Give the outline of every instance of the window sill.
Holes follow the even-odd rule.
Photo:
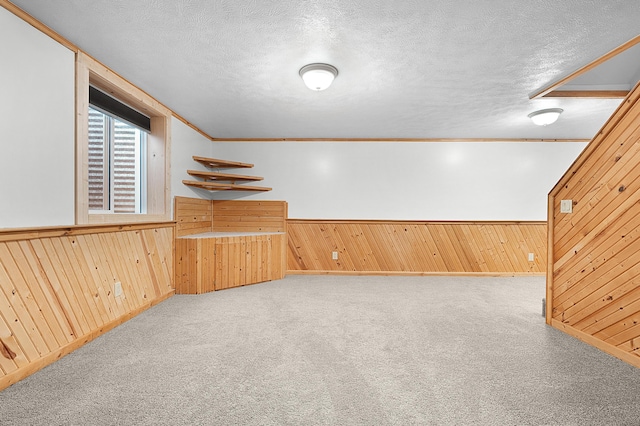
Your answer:
[[[88,224],[110,224],[133,223],[161,222],[170,221],[169,215],[137,214],[125,214],[120,213],[116,214],[90,214],[88,217]]]

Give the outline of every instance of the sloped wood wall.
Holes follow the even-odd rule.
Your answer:
[[[491,275],[544,274],[546,258],[546,224],[542,222],[526,223],[504,222],[446,222],[322,221],[289,219],[288,224],[288,273],[416,274],[482,274]],[[332,251],[338,251],[338,260],[332,260]],[[534,253],[534,260],[529,262],[529,253]]]
[[[547,322],[640,368],[640,138],[640,89],[636,87],[549,195],[549,269],[547,281]],[[560,213],[561,200],[571,200],[573,213]]]
[[[0,390],[29,375],[105,332],[173,294],[173,223],[149,225],[56,228],[27,231],[0,232]],[[117,298],[114,293],[115,282],[121,282],[123,294]]]

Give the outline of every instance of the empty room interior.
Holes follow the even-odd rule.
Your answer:
[[[122,1],[0,0],[0,424],[15,425],[210,425],[640,425],[640,9],[635,1],[488,1],[480,2],[327,0],[263,2],[240,0]]]

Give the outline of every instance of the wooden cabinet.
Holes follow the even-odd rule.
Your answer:
[[[284,278],[286,271],[288,206],[285,201],[227,200],[208,200],[183,197],[175,197],[174,215],[176,222],[175,259],[175,286],[177,294],[196,294]]]
[[[175,285],[177,294],[197,294],[284,278],[286,268],[286,233],[209,233],[176,238],[176,280]]]

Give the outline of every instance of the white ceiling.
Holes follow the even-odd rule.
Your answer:
[[[13,0],[14,3],[214,137],[227,138],[592,138],[619,104],[621,100],[548,98],[530,100],[527,95],[571,73],[639,34],[640,6],[637,0],[480,0],[470,1],[402,0],[109,0]],[[339,68],[339,76],[328,90],[314,93],[305,87],[297,70],[311,62],[327,62]],[[533,110],[558,106],[565,110],[557,123],[544,128],[534,126],[526,116]]]

